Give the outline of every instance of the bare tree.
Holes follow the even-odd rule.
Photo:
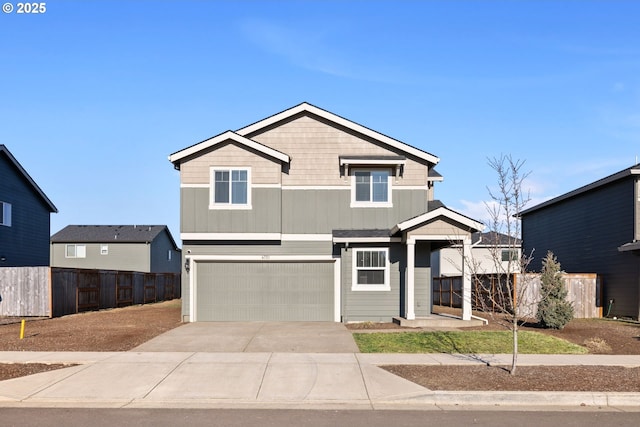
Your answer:
[[[515,376],[518,356],[518,330],[526,318],[532,316],[532,307],[535,303],[529,294],[529,277],[525,274],[533,254],[526,255],[520,251],[521,243],[521,231],[520,214],[530,199],[528,191],[523,191],[523,185],[530,172],[523,172],[524,161],[514,159],[509,155],[502,155],[497,158],[490,158],[487,163],[497,173],[497,187],[487,189],[492,200],[485,203],[489,217],[489,243],[489,250],[495,273],[489,276],[490,280],[480,270],[478,261],[470,257],[467,267],[471,272],[476,298],[482,309],[490,313],[495,320],[512,332],[513,351],[510,373]],[[514,273],[521,273],[517,284]]]

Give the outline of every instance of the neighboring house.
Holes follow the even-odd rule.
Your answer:
[[[471,253],[469,257],[472,263],[475,274],[488,274],[503,273],[509,270],[509,258],[511,258],[511,272],[515,273],[520,271],[521,240],[501,233],[492,232],[474,233],[472,236]],[[460,245],[454,245],[436,250],[431,254],[431,265],[433,277],[449,277],[462,275],[462,249]]]
[[[608,308],[609,301],[613,300],[610,315],[640,318],[640,165],[636,165],[521,212],[523,248],[527,254],[535,248],[535,257],[529,269],[540,272],[542,260],[548,251],[552,251],[565,271],[575,273],[596,273],[601,276],[604,293],[602,304]]]
[[[163,225],[69,225],[53,235],[51,239],[51,265],[55,267],[82,268],[161,273],[177,273],[181,271],[182,258],[181,251],[177,246],[167,226]]]
[[[369,321],[388,321],[397,316],[413,319],[431,314],[430,251],[457,239],[469,247],[471,233],[482,229],[481,224],[434,201],[433,185],[443,179],[433,168],[440,160],[433,155],[309,104],[303,103],[236,131],[227,131],[170,155],[169,159],[180,172],[181,202],[181,236],[186,270],[183,276],[183,317],[189,321],[250,320]],[[470,320],[470,304],[466,304],[462,316]],[[470,295],[470,280],[467,276],[465,291]]]
[[[0,143],[0,267],[49,266],[49,258],[50,214],[59,212],[54,205],[5,146]]]

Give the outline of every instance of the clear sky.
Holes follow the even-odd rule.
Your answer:
[[[640,2],[630,1],[215,1],[47,1],[45,14],[16,14],[17,2],[12,13],[0,13],[0,143],[4,143],[59,209],[52,217],[51,234],[70,224],[166,224],[179,240],[179,177],[166,156],[229,129],[235,130],[305,101],[436,155],[444,181],[436,185],[435,196],[451,208],[481,221],[487,217],[483,203],[497,178],[486,160],[506,153],[524,161],[531,177],[526,184],[534,203],[556,196],[633,165],[640,154]]]

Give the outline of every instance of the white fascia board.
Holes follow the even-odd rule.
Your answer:
[[[243,136],[254,132],[302,112],[306,111],[316,115],[381,142],[434,164],[438,163],[440,159],[437,157],[408,145],[385,135],[377,132],[351,121],[319,108],[305,102],[282,112],[240,129],[235,132]]]
[[[371,160],[363,159],[346,159],[340,158],[340,166],[349,165],[406,165],[406,160],[398,160],[376,159],[369,159]]]
[[[381,243],[400,242],[403,240],[399,237],[339,237],[337,238],[333,238],[333,243]]]
[[[263,255],[191,255],[187,257],[194,261],[214,261],[221,262],[225,261],[248,262],[284,261],[291,262],[300,262],[304,261],[317,262],[321,261],[328,262],[334,262],[338,259],[330,255],[281,255],[265,254]]]
[[[458,213],[443,207],[439,207],[439,208],[398,224],[392,229],[391,234],[408,229],[441,216],[446,217],[461,224],[480,231],[484,230],[484,225],[477,221],[471,219]]]
[[[169,159],[173,164],[184,158],[200,151],[230,140],[253,149],[281,161],[281,162],[288,163],[290,162],[290,157],[285,154],[231,131],[227,131],[223,133],[173,154],[169,156]]]
[[[434,235],[428,234],[426,235],[413,235],[407,238],[406,242],[415,244],[418,241],[445,241],[450,242],[471,243],[471,239],[469,236],[453,235]]]
[[[209,240],[213,241],[218,240],[281,240],[281,233],[181,233],[180,236],[181,240]]]

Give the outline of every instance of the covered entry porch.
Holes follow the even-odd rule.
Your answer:
[[[432,249],[456,244],[461,248],[463,261],[461,275],[463,279],[462,292],[462,321],[472,321],[471,288],[472,263],[471,256],[471,234],[480,231],[484,228],[484,224],[442,206],[431,211],[398,224],[391,231],[391,235],[399,235],[406,248],[407,267],[406,267],[404,317],[397,320],[402,324],[410,326],[421,326],[430,325],[435,327],[439,322],[442,326],[451,324],[451,322],[443,316],[433,315],[425,317],[417,317],[415,293],[416,285],[416,245],[420,242],[430,242]],[[428,279],[430,292],[432,289],[432,275]]]

